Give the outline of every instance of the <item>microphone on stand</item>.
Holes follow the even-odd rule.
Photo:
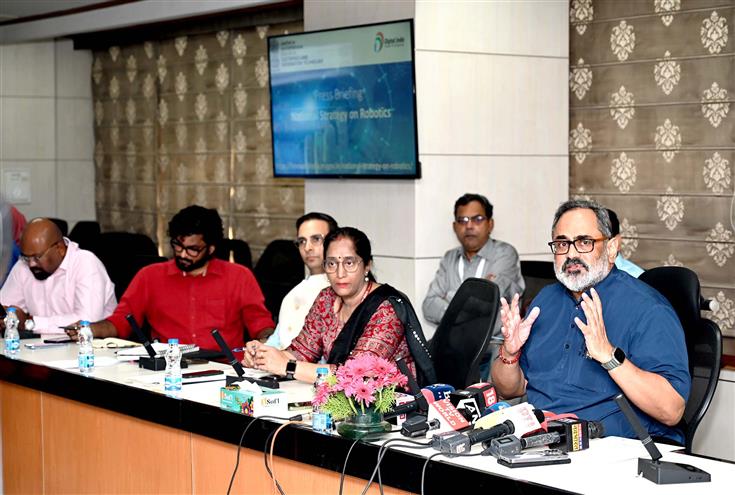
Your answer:
[[[652,459],[639,458],[637,472],[647,479],[657,484],[692,483],[712,481],[710,474],[694,466],[688,464],[660,461],[662,456],[648,432],[635,414],[625,396],[622,393],[613,398],[650,455]]]

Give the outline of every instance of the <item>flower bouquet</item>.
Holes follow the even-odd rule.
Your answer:
[[[390,425],[382,419],[383,414],[392,410],[396,397],[395,388],[407,384],[407,378],[399,372],[395,364],[373,355],[365,354],[349,360],[337,369],[336,373],[327,377],[326,381],[317,387],[313,403],[332,415],[335,421],[344,421],[338,425],[338,433],[349,438],[359,438],[369,433],[390,431]]]

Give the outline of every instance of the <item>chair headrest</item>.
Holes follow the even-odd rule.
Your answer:
[[[656,267],[646,271],[640,275],[639,279],[656,289],[668,300],[676,312],[684,328],[693,328],[700,321],[700,283],[696,273],[685,267],[665,266],[663,267]]]

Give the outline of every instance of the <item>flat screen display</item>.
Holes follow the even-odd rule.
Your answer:
[[[275,177],[375,177],[420,178],[420,165],[418,161],[413,33],[412,20],[322,31],[269,37],[270,88],[274,167]]]

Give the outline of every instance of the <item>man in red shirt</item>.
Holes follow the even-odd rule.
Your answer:
[[[123,295],[114,313],[106,319],[91,325],[95,338],[102,338],[112,336],[126,337],[132,332],[125,316],[132,314],[140,325],[145,320],[152,326],[151,336],[164,342],[171,338],[178,338],[181,343],[194,344],[203,349],[219,349],[210,332],[216,327],[231,348],[243,347],[245,330],[253,339],[262,339],[273,333],[274,323],[264,304],[264,296],[252,272],[246,267],[214,258],[215,247],[223,237],[222,221],[216,210],[193,205],[178,212],[169,223],[169,234],[174,255],[172,260],[147,266],[138,272]]]

